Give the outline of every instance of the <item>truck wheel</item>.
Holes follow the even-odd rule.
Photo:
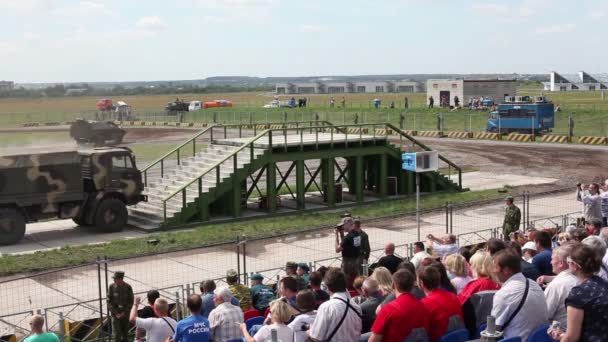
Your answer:
[[[8,245],[16,243],[22,239],[25,233],[25,220],[23,216],[20,212],[15,209],[9,208],[2,208],[0,211],[0,245]]]
[[[117,199],[109,198],[102,201],[98,206],[93,220],[96,228],[106,232],[117,232],[122,231],[128,220],[128,212],[124,203]]]
[[[88,225],[84,219],[85,218],[74,218],[72,219],[74,223],[80,226],[86,227],[91,225]]]

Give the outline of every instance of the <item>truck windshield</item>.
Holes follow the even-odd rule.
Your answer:
[[[130,157],[126,155],[116,155],[112,157],[112,163],[113,167],[118,168],[130,168],[128,169],[134,168],[132,161]]]

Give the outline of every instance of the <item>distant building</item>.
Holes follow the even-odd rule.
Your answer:
[[[492,98],[496,103],[500,103],[504,101],[505,96],[515,96],[516,92],[516,80],[503,80],[491,79],[487,80],[441,79],[432,79],[427,81],[427,104],[429,96],[433,97],[435,106],[440,106],[442,97],[446,97],[449,102],[449,106],[455,106],[454,98],[458,96],[460,106],[464,106],[468,105],[469,98]]]
[[[0,91],[10,91],[14,89],[14,82],[12,81],[0,81]]]
[[[550,82],[543,82],[545,92],[546,91],[585,91],[608,90],[608,88],[605,84],[583,71],[578,72],[578,79],[571,81],[572,78],[567,78],[555,72],[553,70],[550,74]]]
[[[385,93],[408,92],[423,92],[424,88],[423,84],[419,82],[403,81],[348,82],[340,81],[322,81],[317,82],[298,82],[276,83],[275,90],[277,94],[332,94],[355,93]]]

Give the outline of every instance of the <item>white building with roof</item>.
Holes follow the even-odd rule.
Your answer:
[[[545,92],[546,91],[550,91],[554,92],[559,91],[585,91],[608,90],[608,88],[605,84],[589,74],[581,70],[575,77],[567,77],[552,71],[550,74],[550,82],[543,82]]]

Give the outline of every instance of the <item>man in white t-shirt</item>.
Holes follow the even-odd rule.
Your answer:
[[[134,324],[138,328],[144,329],[146,332],[146,338],[147,342],[165,342],[166,339],[175,333],[176,321],[168,316],[169,307],[168,302],[162,298],[158,298],[154,303],[154,308],[159,317],[149,318],[141,318],[137,317],[137,313],[138,307],[142,298],[136,297],[130,313],[130,322]]]
[[[423,242],[415,242],[414,245],[414,255],[410,261],[414,266],[417,270],[422,260],[426,258],[431,257],[431,255],[426,252],[425,249]]]

